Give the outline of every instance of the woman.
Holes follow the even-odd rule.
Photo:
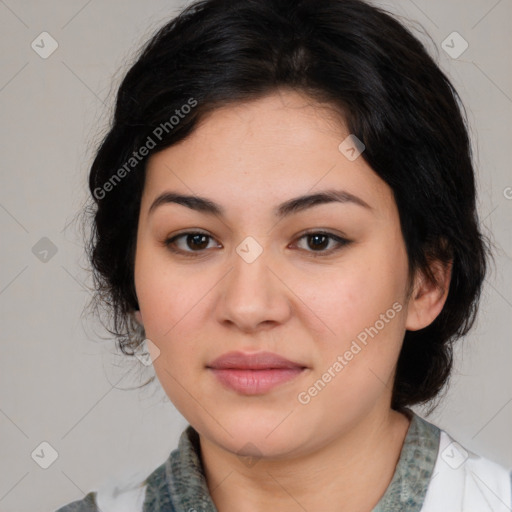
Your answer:
[[[150,39],[120,86],[112,127],[98,150],[89,176],[94,212],[90,252],[100,301],[109,303],[121,349],[131,356],[145,346],[163,389],[190,424],[166,462],[149,475],[86,495],[85,499],[65,506],[59,511],[293,511],[506,511],[512,506],[510,472],[493,462],[467,451],[448,434],[411,411],[411,405],[433,403],[447,383],[452,365],[452,343],[472,328],[487,264],[488,246],[479,229],[470,142],[456,91],[416,38],[388,14],[359,0],[207,0],[192,4]]]

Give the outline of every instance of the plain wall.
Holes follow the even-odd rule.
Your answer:
[[[0,2],[0,37],[2,45],[0,92],[2,157],[1,162],[0,219],[2,242],[0,273],[1,342],[0,387],[0,508],[1,512],[53,510],[86,494],[113,476],[140,469],[153,470],[168,457],[186,423],[157,384],[143,391],[129,390],[152,375],[152,368],[140,368],[116,353],[113,341],[101,339],[104,333],[94,319],[80,317],[89,296],[87,266],[81,236],[74,219],[86,197],[87,174],[94,146],[106,129],[115,90],[135,50],[183,5],[173,1],[63,1],[7,0]],[[509,0],[397,0],[378,3],[426,28],[433,42],[416,32],[427,44],[460,93],[469,115],[479,182],[479,209],[486,231],[497,245],[496,266],[486,280],[478,321],[472,333],[457,344],[456,362],[451,385],[443,402],[429,420],[450,432],[461,444],[508,467],[512,466],[512,380],[511,376],[512,260],[511,212],[512,208],[512,73],[510,61],[512,4]],[[452,59],[440,45],[455,30],[470,44],[460,58]],[[58,49],[44,60],[30,45],[45,30],[58,42]],[[59,458],[47,469],[42,469],[30,455],[44,442],[50,443]],[[52,450],[43,445],[46,457]]]

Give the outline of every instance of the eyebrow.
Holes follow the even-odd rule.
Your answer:
[[[370,205],[360,198],[344,190],[339,190],[329,189],[313,194],[300,196],[286,201],[276,207],[273,212],[276,217],[281,218],[300,212],[318,205],[336,202],[346,204],[353,204],[370,210],[374,210]],[[225,214],[225,210],[222,206],[207,198],[198,196],[184,195],[170,191],[166,191],[157,197],[151,205],[148,211],[148,215],[161,205],[172,203],[182,205],[193,210],[212,215],[223,217]]]

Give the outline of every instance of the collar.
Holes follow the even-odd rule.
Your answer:
[[[146,479],[146,494],[142,512],[188,512],[193,509],[203,512],[217,512],[208,489],[200,457],[199,434],[189,425],[181,434],[177,450],[173,450],[167,460]],[[403,411],[408,415],[411,421],[392,480],[386,491],[372,512],[385,512],[391,510],[395,512],[420,512],[435,464],[439,447],[440,429],[422,418],[408,408]]]
[[[386,491],[372,512],[386,512],[390,510],[397,512],[419,512],[422,507],[428,486],[430,482],[438,454],[440,438],[440,429],[419,416],[410,409],[402,411],[412,420],[410,424],[393,477]]]

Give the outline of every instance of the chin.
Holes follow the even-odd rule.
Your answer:
[[[241,456],[256,457],[264,456],[270,458],[274,457],[278,458],[294,452],[308,440],[297,435],[297,422],[288,421],[285,414],[257,413],[249,411],[245,414],[232,414],[223,418],[219,415],[218,420],[222,427],[215,422],[209,422],[201,431],[211,439],[225,449]]]

